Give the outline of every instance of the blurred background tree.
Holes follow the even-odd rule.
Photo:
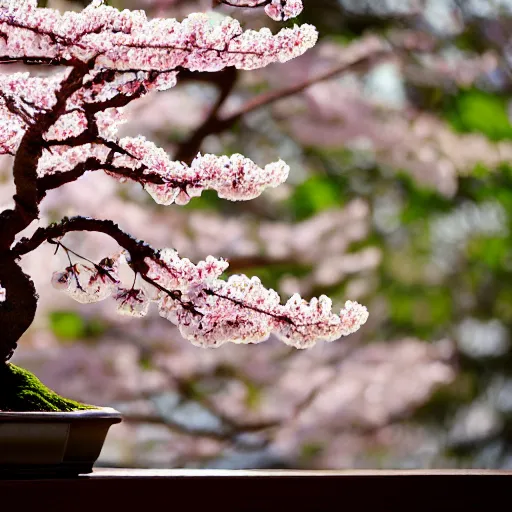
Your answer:
[[[159,467],[295,467],[300,468],[389,467],[479,467],[512,468],[512,353],[509,346],[512,323],[512,108],[512,0],[305,0],[305,10],[298,21],[316,24],[322,37],[316,49],[297,60],[254,73],[189,74],[174,90],[134,103],[125,133],[146,135],[182,160],[192,159],[199,150],[218,153],[240,152],[263,164],[279,156],[293,167],[288,184],[248,203],[228,204],[207,193],[182,210],[155,206],[138,187],[113,182],[107,176],[91,175],[48,195],[42,222],[77,212],[115,219],[135,235],[157,246],[174,247],[193,260],[210,254],[227,256],[233,272],[253,274],[285,296],[299,290],[305,297],[326,293],[340,306],[347,297],[368,305],[371,321],[352,338],[299,353],[274,343],[251,347],[227,346],[211,352],[195,349],[156,314],[136,323],[119,317],[104,304],[83,308],[54,293],[49,284],[50,271],[62,264],[49,248],[26,260],[42,297],[36,324],[21,343],[14,361],[36,372],[49,385],[75,399],[115,406],[126,414],[126,422],[113,430],[101,459],[102,464]],[[108,0],[118,8],[142,8],[151,16],[182,16],[211,7],[211,0]],[[260,12],[215,7],[217,15],[234,14],[248,27],[277,26]],[[92,257],[105,255],[107,240],[93,235],[73,238],[73,248]],[[6,202],[12,194],[12,180],[5,169],[0,174],[0,193]],[[40,4],[60,9],[79,9],[86,3],[49,0]]]

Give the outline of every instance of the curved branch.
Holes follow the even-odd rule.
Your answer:
[[[85,217],[77,216],[70,218],[65,218],[59,223],[55,223],[47,227],[37,229],[31,238],[22,238],[13,248],[11,252],[17,258],[29,253],[36,249],[45,242],[54,238],[59,238],[70,232],[83,231],[104,233],[115,240],[118,244],[129,252],[136,270],[142,273],[147,271],[147,266],[144,261],[144,258],[154,256],[157,251],[148,244],[133,237],[124,231],[115,223],[109,220],[102,220]]]
[[[63,237],[66,233],[80,231],[98,232],[108,235],[129,253],[131,258],[130,265],[133,271],[141,275],[144,280],[176,300],[181,302],[183,307],[199,315],[192,304],[186,301],[181,301],[181,292],[174,290],[168,290],[146,276],[149,268],[144,258],[157,258],[159,252],[143,241],[136,239],[124,231],[113,221],[95,219],[87,217],[76,216],[71,218],[65,218],[59,223],[55,223],[45,228],[38,228],[31,238],[22,238],[10,252],[16,259],[31,252],[47,241]]]
[[[69,171],[63,172],[56,172],[52,174],[46,174],[38,179],[38,186],[40,201],[44,197],[49,190],[55,189],[66,184],[74,182],[86,173],[99,170],[107,171],[118,176],[138,182],[142,184],[146,183],[161,184],[168,183],[172,184],[172,181],[166,180],[160,175],[152,173],[145,173],[145,166],[134,169],[127,167],[117,167],[107,163],[103,163],[94,157],[90,157],[84,162],[79,164]],[[175,187],[186,187],[187,183],[180,183],[176,182]]]
[[[133,237],[125,232],[116,224],[112,221],[78,216],[64,219],[59,223],[55,223],[45,228],[39,228],[30,239],[26,238],[21,239],[11,251],[14,256],[18,258],[33,251],[46,241],[64,236],[66,233],[78,231],[100,232],[109,236],[130,253],[131,260],[130,265],[134,271],[138,272],[144,280],[169,295],[176,300],[180,300],[181,293],[168,290],[146,276],[149,269],[147,263],[143,260],[147,257],[155,258],[159,252],[146,243]],[[282,315],[276,315],[270,312],[207,289],[206,293],[228,301],[241,307],[246,308],[260,314],[264,314],[291,325],[295,325],[293,321]],[[183,305],[195,313],[194,305],[184,301]]]

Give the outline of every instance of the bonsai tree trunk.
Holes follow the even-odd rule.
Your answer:
[[[8,362],[16,349],[18,340],[34,321],[38,298],[33,281],[22,270],[11,251],[0,253],[0,282],[6,290],[6,300],[0,303],[0,411],[32,411],[63,412],[96,409],[95,406],[80,403],[60,396],[40,382],[33,374]]]
[[[22,270],[15,260],[13,254],[0,255],[0,282],[7,292],[6,300],[0,303],[0,324],[1,328],[0,337],[0,364],[8,360],[13,354],[19,339],[32,323],[36,312],[38,298],[33,281]]]

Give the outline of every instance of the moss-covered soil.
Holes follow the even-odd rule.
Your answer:
[[[0,411],[19,412],[69,412],[83,410],[96,409],[97,407],[80,403],[69,399],[63,398],[47,387],[33,374],[26,370],[9,363],[4,364],[0,362]]]

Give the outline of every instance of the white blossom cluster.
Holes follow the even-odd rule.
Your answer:
[[[81,133],[87,126],[83,110],[84,104],[108,100],[121,95],[129,96],[141,91],[164,90],[176,85],[177,69],[183,68],[195,71],[218,71],[230,65],[243,70],[260,68],[274,62],[285,62],[302,54],[317,42],[316,28],[307,24],[284,29],[274,35],[268,29],[243,31],[238,21],[227,17],[220,21],[205,13],[192,14],[180,23],[174,19],[147,19],[143,11],[122,11],[94,2],[81,12],[66,12],[62,15],[58,10],[38,8],[34,1],[4,1],[0,3],[0,61],[41,62],[65,65],[93,61],[94,65],[84,81],[84,86],[67,101],[68,113],[64,113],[46,135],[47,140],[63,140]],[[52,108],[56,101],[56,94],[69,71],[47,77],[34,77],[26,73],[16,73],[0,77],[0,153],[14,153],[31,118]],[[298,11],[296,2],[281,2],[283,11],[288,16]],[[113,79],[94,82],[95,77],[106,70],[119,72]],[[106,130],[107,139],[114,134],[103,125],[101,133]],[[96,113],[96,119],[106,114]]]
[[[277,21],[285,21],[291,18],[297,17],[303,11],[303,4],[302,0],[225,0],[227,1],[218,0],[218,3],[225,4],[231,6],[251,8],[256,8],[265,5],[265,12],[268,16]]]
[[[354,302],[347,301],[339,316],[331,313],[332,301],[327,297],[314,298],[308,303],[297,294],[291,297],[286,304],[282,306],[279,294],[271,289],[266,289],[258,278],[241,275],[231,276],[226,282],[217,278],[226,267],[227,263],[211,258],[195,267],[186,259],[181,260],[173,250],[165,255],[166,265],[152,264],[152,275],[155,280],[180,289],[189,304],[164,295],[159,302],[159,314],[178,326],[182,335],[196,345],[208,347],[219,346],[227,342],[242,343],[257,343],[267,340],[272,331],[278,335],[284,342],[297,348],[307,348],[313,346],[318,340],[332,341],[356,331],[366,322],[368,315],[366,308]]]
[[[204,347],[217,347],[227,342],[240,343],[257,343],[267,340],[272,332],[286,343],[297,348],[309,348],[315,345],[317,341],[332,341],[357,331],[368,319],[367,308],[349,300],[338,316],[331,311],[332,301],[327,297],[314,298],[308,303],[297,294],[293,296],[283,306],[277,292],[271,289],[266,289],[257,277],[249,278],[244,275],[233,275],[227,281],[215,280],[206,288],[201,282],[192,283],[190,288],[192,292],[186,295],[193,305],[194,310],[169,296],[163,297],[159,304],[160,315],[177,325],[182,335],[196,345]]]
[[[147,295],[141,290],[134,287],[130,288],[124,287],[119,276],[119,265],[125,261],[123,253],[119,253],[105,260],[96,265],[77,263],[69,266],[62,271],[55,272],[52,277],[52,284],[55,289],[62,291],[78,302],[85,304],[94,303],[112,297],[117,304],[118,314],[136,317],[142,317],[146,315],[150,301]]]
[[[162,249],[159,253],[156,259],[146,258],[145,262],[149,265],[149,270],[147,276],[166,289],[171,290],[178,290],[185,294],[190,294],[193,290],[210,284],[220,277],[229,265],[225,260],[219,259],[209,256],[205,261],[201,261],[196,265],[186,258],[181,258],[174,249]]]
[[[51,127],[45,135],[45,139],[53,141],[58,140],[65,140],[77,136],[87,128],[87,120],[85,114],[80,111],[74,111],[60,116],[56,123]]]
[[[7,293],[5,288],[0,284],[0,303],[6,301]]]
[[[277,21],[285,21],[291,18],[295,18],[302,12],[303,8],[302,0],[272,0],[270,4],[265,7],[265,11],[269,17]]]
[[[182,162],[172,161],[164,150],[142,137],[133,138],[125,137],[119,141],[119,146],[130,154],[116,156],[107,172],[122,181],[130,177],[123,174],[116,173],[116,169],[143,169],[143,173],[133,177],[143,184],[145,189],[158,204],[165,205],[177,204],[184,205],[207,189],[216,191],[219,197],[233,201],[249,200],[257,197],[268,187],[276,187],[285,182],[289,173],[289,166],[281,160],[268,164],[262,169],[249,159],[237,153],[230,156],[217,156],[210,154],[198,155],[189,166]],[[61,146],[44,151],[38,163],[38,172],[39,176],[70,171],[88,159],[92,158],[105,165],[109,152],[108,148],[100,144],[88,144],[75,147]],[[160,178],[163,183],[152,183],[148,176]]]
[[[84,144],[84,145],[73,147],[67,146],[55,147],[50,151],[44,150],[42,155],[38,162],[38,176],[42,176],[56,172],[63,172],[70,171],[78,165],[84,162],[89,158],[94,158],[102,162],[106,160],[108,153],[108,148],[99,144]]]
[[[227,342],[240,343],[257,343],[267,340],[272,332],[289,345],[299,348],[310,348],[318,341],[332,341],[355,332],[366,322],[368,315],[367,308],[349,300],[338,316],[332,312],[332,301],[327,297],[313,298],[309,303],[295,293],[283,306],[278,293],[271,289],[266,289],[257,277],[249,278],[244,275],[233,275],[226,281],[219,278],[228,267],[228,262],[210,256],[196,265],[186,258],[181,258],[174,249],[163,249],[154,256],[144,259],[149,269],[143,277],[147,282],[145,287],[127,289],[121,285],[118,273],[118,265],[124,259],[118,256],[108,259],[110,266],[76,264],[54,274],[52,282],[55,287],[65,292],[79,302],[86,303],[101,301],[112,295],[117,304],[119,313],[139,317],[146,315],[150,302],[157,302],[160,315],[177,326],[184,337],[196,345],[204,347],[217,347]]]
[[[35,112],[45,111],[53,107],[56,101],[55,92],[68,74],[68,70],[48,77],[33,77],[27,72],[0,75],[0,154],[14,153],[18,146],[31,118]],[[0,37],[0,48],[2,40]],[[0,55],[2,55],[2,50],[0,49]]]
[[[102,301],[111,295],[119,283],[119,279],[115,268],[105,268],[98,265],[97,267],[90,265],[79,263],[68,266],[65,270],[54,273],[52,277],[52,284],[55,288],[64,292],[71,296],[76,301],[82,303],[90,303]]]
[[[284,29],[274,36],[268,29],[243,31],[238,21],[227,17],[219,21],[205,13],[193,14],[181,22],[174,19],[147,19],[144,11],[121,11],[112,7],[91,4],[81,12],[66,12],[62,15],[58,10],[37,8],[35,2],[16,2],[7,7],[0,7],[0,28],[7,36],[0,39],[0,55],[11,58],[30,57],[87,61],[96,58],[96,65],[121,70],[131,69],[167,71],[182,67],[192,70],[205,71],[215,71],[228,66],[234,66],[240,69],[253,69],[262,67],[273,62],[284,62],[300,55],[315,44],[317,39],[316,29],[310,25]],[[274,14],[281,10],[288,16],[298,11],[297,2],[285,2],[284,7],[273,5],[270,11]]]
[[[187,204],[192,197],[200,196],[203,190],[208,189],[215,190],[220,197],[233,201],[242,200],[248,200],[258,197],[266,187],[276,187],[286,181],[289,173],[289,167],[281,160],[267,165],[262,169],[249,159],[239,154],[235,154],[230,157],[207,154],[197,156],[189,166],[181,162],[172,161],[165,151],[143,137],[132,138],[126,137],[118,142],[133,158],[122,156],[115,159],[114,165],[144,165],[147,173],[160,176],[164,180],[163,184],[146,183],[144,187],[158,204],[167,205],[175,203],[181,205]]]

